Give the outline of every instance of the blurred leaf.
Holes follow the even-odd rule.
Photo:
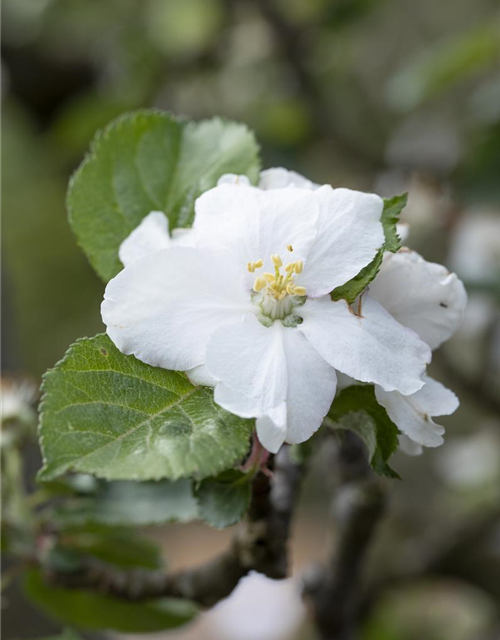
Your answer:
[[[82,640],[81,636],[76,633],[73,629],[69,628],[65,628],[60,634],[42,638],[32,639],[35,640]]]
[[[406,110],[413,109],[426,100],[442,92],[450,89],[454,84],[467,80],[470,76],[483,72],[486,67],[494,68],[497,64],[500,51],[500,39],[498,35],[499,26],[497,21],[493,20],[475,29],[455,37],[445,42],[438,42],[435,46],[426,48],[422,54],[419,50],[418,57],[390,81],[388,89],[389,100],[393,106]]]
[[[187,522],[197,518],[198,510],[196,501],[192,494],[191,481],[186,479],[176,481],[142,482],[101,482],[98,490],[94,496],[66,501],[54,510],[50,520],[65,527],[78,527],[88,523],[125,526],[144,526],[169,522]]]
[[[249,507],[251,498],[251,479],[249,475],[236,470],[229,470],[214,478],[208,478],[202,481],[196,489],[195,494],[198,500],[200,517],[211,526],[218,529],[224,528],[234,524],[241,520]]]
[[[162,0],[153,0],[149,3],[147,18],[152,39],[159,49],[167,55],[180,55],[192,54],[200,51],[218,40],[224,17],[224,9],[220,0],[170,0],[166,2]]]
[[[100,335],[90,339],[81,339],[71,346],[63,360],[43,377],[40,440],[45,464],[40,477],[49,480],[69,470],[85,473],[112,480],[149,480],[165,478],[176,479],[193,475],[199,478],[214,475],[230,467],[246,454],[253,422],[229,414],[214,403],[212,390],[193,386],[184,374],[152,367],[120,352],[106,335]]]
[[[60,534],[60,546],[56,548],[60,554],[71,554],[78,565],[81,556],[91,556],[101,561],[124,569],[139,568],[154,570],[163,567],[163,561],[158,547],[152,541],[138,535],[129,529],[111,528],[95,528],[82,526],[77,530]],[[52,567],[54,558],[50,558],[48,562]]]
[[[353,385],[346,388],[336,397],[328,415],[335,423],[335,427],[341,429],[348,429],[357,433],[363,440],[367,448],[370,463],[376,473],[394,478],[399,478],[398,474],[386,463],[398,447],[398,436],[399,432],[396,426],[389,418],[385,409],[379,405],[376,399],[373,385]]]
[[[169,218],[170,228],[188,226],[192,223],[195,199],[203,192],[214,186],[221,175],[227,173],[247,174],[255,182],[259,170],[258,149],[253,135],[245,126],[217,119],[196,123],[183,121],[160,111],[140,111],[120,117],[95,137],[90,154],[74,175],[70,183],[67,200],[70,222],[81,246],[98,274],[107,281],[122,269],[117,255],[120,244],[148,213],[154,210],[164,211]]]
[[[88,591],[50,586],[45,583],[39,570],[31,569],[26,574],[24,584],[26,595],[35,605],[50,617],[60,621],[83,629],[112,630],[128,633],[149,633],[177,627],[190,621],[198,613],[195,605],[188,601],[165,598],[142,602],[131,602]]]
[[[384,200],[384,207],[381,220],[383,225],[385,239],[384,244],[370,264],[365,267],[359,274],[343,285],[335,289],[331,294],[333,300],[345,299],[351,305],[357,298],[375,278],[381,266],[385,251],[396,252],[400,249],[400,239],[398,235],[396,226],[401,212],[406,205],[407,201],[407,193]]]

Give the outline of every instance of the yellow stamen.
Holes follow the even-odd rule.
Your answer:
[[[293,246],[289,244],[288,246],[287,244],[287,249],[289,252],[293,252]]]
[[[265,278],[261,276],[258,276],[255,280],[253,286],[253,288],[255,292],[260,292],[263,288],[267,286],[267,282]]]
[[[307,294],[307,291],[305,287],[301,286],[295,286],[294,289],[294,294],[296,295],[303,296]]]
[[[264,263],[262,259],[260,259],[254,262],[248,262],[247,265],[247,269],[250,273],[254,273],[256,269],[257,269],[262,267]]]
[[[281,257],[280,258],[279,254],[272,254],[271,258],[273,263],[276,268],[279,268],[284,265],[283,264]]]
[[[303,270],[303,268],[304,264],[302,260],[299,260],[294,263],[295,267],[295,272],[296,274],[300,274]]]

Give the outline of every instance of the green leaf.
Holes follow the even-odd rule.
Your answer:
[[[259,169],[258,148],[253,135],[245,126],[216,118],[198,123],[186,122],[167,113],[153,110],[142,110],[125,115],[114,121],[103,131],[97,134],[91,146],[91,151],[70,182],[67,201],[70,222],[80,245],[98,274],[107,282],[123,268],[118,258],[118,250],[121,243],[149,212],[156,210],[164,211],[169,219],[170,228],[191,226],[194,214],[194,201],[202,193],[215,185],[219,177],[225,173],[247,174],[252,181],[257,181]]]
[[[29,599],[48,616],[63,623],[90,630],[113,630],[128,633],[143,633],[160,631],[177,627],[190,621],[198,613],[195,605],[188,601],[165,598],[142,602],[131,602],[88,591],[50,586],[45,583],[39,570],[31,569],[25,575],[24,588]]]
[[[76,633],[73,629],[69,628],[65,628],[60,634],[42,638],[38,638],[35,640],[82,640],[81,636]]]
[[[251,497],[251,476],[236,470],[230,470],[216,477],[203,480],[196,489],[195,494],[198,500],[200,517],[214,528],[221,529],[237,523],[244,515],[249,508]]]
[[[396,252],[401,248],[401,243],[396,226],[399,221],[400,214],[406,205],[408,198],[408,193],[403,194],[384,199],[384,207],[382,215],[382,222],[384,230],[385,241],[383,247],[384,251]]]
[[[91,338],[84,338],[72,345],[63,359],[43,377],[40,426],[40,440],[44,461],[40,480],[50,480],[70,470],[112,480],[152,480],[195,476],[199,479],[217,474],[233,465],[247,453],[253,423],[230,414],[214,403],[211,389],[192,385],[185,374],[152,367],[120,352],[105,334]]]
[[[402,209],[406,206],[407,200],[407,193],[387,199],[384,199],[384,207],[381,219],[384,231],[385,240],[383,245],[370,264],[365,267],[353,278],[342,286],[336,288],[331,294],[332,299],[336,301],[344,298],[351,305],[357,298],[375,278],[382,264],[383,256],[386,251],[397,252],[401,246],[396,226]]]
[[[186,522],[196,519],[198,515],[198,505],[192,494],[192,482],[186,478],[177,481],[141,482],[124,481],[108,482],[101,481],[94,496],[66,500],[51,513],[51,521],[57,525],[66,527],[78,527],[90,524],[99,524],[115,526],[145,526],[170,522]]]
[[[334,421],[336,428],[352,430],[360,436],[367,447],[370,463],[376,473],[390,477],[399,478],[398,474],[388,465],[388,460],[398,447],[398,429],[388,416],[386,410],[377,403],[373,385],[353,385],[346,388],[336,397],[328,415],[330,419]]]
[[[153,570],[162,568],[164,563],[158,546],[148,539],[140,536],[130,529],[81,526],[78,530],[63,532],[60,536],[59,546],[54,548],[60,553],[66,553],[78,563],[83,556],[91,556],[103,562],[125,569],[139,568]],[[49,558],[49,564],[53,564],[53,558]],[[57,520],[52,523],[57,525]]]

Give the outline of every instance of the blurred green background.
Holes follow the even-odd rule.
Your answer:
[[[4,371],[16,371],[37,378],[61,357],[72,340],[102,331],[99,310],[103,287],[78,248],[67,223],[64,203],[67,180],[82,158],[95,131],[123,112],[140,107],[158,107],[196,119],[218,115],[245,122],[254,129],[261,145],[264,167],[282,165],[302,173],[312,180],[391,195],[408,190],[411,198],[403,218],[411,227],[408,244],[429,259],[445,263],[465,280],[471,298],[461,332],[435,358],[434,373],[458,393],[463,404],[455,416],[442,421],[448,428],[447,445],[418,459],[398,458],[396,466],[405,480],[394,488],[393,510],[374,556],[384,565],[403,560],[407,542],[488,514],[500,504],[500,158],[500,25],[497,2],[490,0],[162,0],[3,0],[2,84],[3,92],[3,229],[2,274]],[[401,591],[384,593],[366,625],[366,640],[495,640],[500,629],[500,523],[494,519],[492,550],[481,542],[487,556],[488,570],[462,582],[410,584]],[[325,519],[321,460],[303,502],[308,522]],[[254,637],[270,640],[281,637],[270,633]]]

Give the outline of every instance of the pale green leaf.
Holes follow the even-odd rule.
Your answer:
[[[51,479],[70,470],[112,480],[156,480],[164,478],[175,479],[192,476],[199,478],[215,475],[237,463],[248,450],[252,424],[221,409],[213,400],[213,392],[209,389],[192,385],[185,374],[152,367],[120,352],[105,334],[89,339],[81,339],[71,346],[63,360],[43,377],[40,438],[44,461],[40,479]]]
[[[70,182],[67,201],[70,222],[80,244],[98,274],[106,281],[123,268],[118,258],[118,250],[121,243],[149,212],[156,210],[165,212],[169,219],[170,228],[190,226],[193,220],[195,199],[203,192],[215,185],[219,177],[225,173],[247,174],[254,182],[258,177],[259,167],[258,148],[253,135],[245,126],[216,118],[198,123],[184,121],[164,112],[152,110],[142,110],[120,117],[95,137],[89,154]]]
[[[53,511],[51,521],[66,528],[92,524],[100,524],[114,526],[145,526],[170,522],[186,522],[196,519],[198,515],[197,503],[192,494],[192,482],[186,478],[175,481],[142,482],[124,481],[106,482],[101,480],[94,496],[76,497],[66,500]]]
[[[143,633],[160,631],[177,627],[190,621],[197,614],[197,608],[189,601],[165,598],[142,602],[132,602],[89,591],[50,586],[45,583],[39,570],[31,569],[26,574],[24,584],[26,594],[31,601],[48,616],[63,623],[90,630],[113,630],[128,633]]]

